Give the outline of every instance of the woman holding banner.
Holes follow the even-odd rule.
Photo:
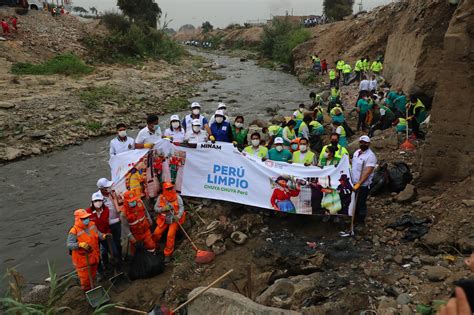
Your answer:
[[[277,211],[292,213],[296,213],[296,209],[292,201],[291,202],[291,197],[297,197],[300,192],[300,188],[299,184],[296,184],[296,189],[289,188],[288,183],[288,178],[282,177],[284,176],[280,176],[275,180],[276,186],[271,197],[271,203],[273,208]]]

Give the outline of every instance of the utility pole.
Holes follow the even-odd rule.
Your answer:
[[[360,0],[360,3],[358,4],[359,10],[359,12],[363,11],[363,5],[362,0]]]

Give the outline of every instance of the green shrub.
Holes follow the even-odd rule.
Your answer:
[[[101,122],[93,121],[90,122],[86,125],[87,129],[91,130],[91,131],[95,132],[99,131],[102,127],[102,126]]]
[[[118,90],[109,86],[104,86],[100,87],[93,87],[89,89],[83,91],[79,93],[79,97],[81,101],[85,103],[86,107],[89,109],[96,109],[103,101],[108,100],[114,99],[121,98],[121,95]]]
[[[134,63],[145,58],[157,59],[162,59],[172,63],[176,62],[185,52],[182,47],[161,30],[154,29],[142,24],[133,23],[129,23],[127,19],[117,14],[107,14],[104,24],[112,31],[107,36],[97,35],[93,35],[84,39],[84,43],[89,49],[93,58],[100,62],[112,63],[117,62],[121,62]]]
[[[284,63],[291,63],[291,54],[293,49],[298,45],[308,40],[311,36],[310,32],[299,24],[294,23],[287,19],[282,20],[274,18],[271,26],[265,26],[260,47],[260,51],[263,56],[272,60]]]
[[[183,97],[177,96],[173,97],[172,97],[166,101],[165,107],[164,107],[167,112],[178,112],[186,109],[189,105],[189,103],[187,99]]]
[[[63,54],[55,57],[45,62],[39,64],[23,63],[16,63],[12,65],[11,72],[17,75],[50,75],[54,74],[73,75],[81,75],[90,74],[93,70],[93,68],[88,66],[78,57],[74,55],[70,54]]]

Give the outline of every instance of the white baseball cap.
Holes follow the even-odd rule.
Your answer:
[[[284,142],[282,137],[276,137],[274,141],[274,144],[283,144]]]
[[[113,182],[108,180],[105,178],[100,178],[97,182],[97,187],[100,189],[104,188],[108,188],[112,186],[113,184]]]
[[[194,119],[192,122],[192,126],[201,126],[201,123],[199,119]]]
[[[217,108],[218,110],[223,108],[224,109],[228,108],[227,107],[225,103],[219,103]]]
[[[173,115],[170,117],[170,121],[180,121],[179,116],[177,115]]]
[[[191,109],[194,108],[201,108],[201,105],[197,102],[193,102],[191,105]]]
[[[359,140],[360,141],[367,142],[365,143],[370,143],[371,141],[371,139],[366,135],[364,135],[360,137]]]
[[[99,200],[103,201],[104,198],[101,192],[100,191],[96,191],[98,192],[93,193],[91,199],[93,201]]]
[[[217,115],[224,117],[225,115],[223,111],[222,110],[218,110],[215,112],[215,116],[219,116]]]

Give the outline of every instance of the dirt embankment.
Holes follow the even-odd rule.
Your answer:
[[[207,33],[203,33],[199,28],[193,31],[180,32],[175,35],[174,38],[179,41],[186,41],[190,40],[203,41],[208,41],[212,39],[218,39],[219,47],[224,49],[237,47],[242,48],[252,48],[260,45],[264,27],[254,26],[253,27],[243,28],[243,27],[231,29],[217,29]]]
[[[134,128],[143,125],[147,114],[152,113],[162,114],[180,109],[173,100],[190,98],[195,83],[206,81],[212,76],[210,68],[201,69],[201,59],[188,58],[179,65],[172,65],[163,61],[157,62],[148,61],[137,65],[95,65],[93,73],[82,77],[67,77],[60,75],[14,75],[9,71],[14,62],[41,62],[63,53],[73,53],[87,60],[87,50],[80,41],[91,32],[106,32],[105,28],[96,20],[83,20],[70,16],[53,17],[48,13],[32,11],[28,15],[19,17],[19,31],[4,41],[0,41],[0,161],[9,161],[25,156],[47,152],[68,145],[80,143],[90,137],[113,133],[117,122],[123,122]],[[6,9],[1,9],[0,16],[6,16],[15,13]]]
[[[353,65],[357,59],[363,56],[367,56],[372,60],[378,56],[384,56],[384,76],[392,86],[403,88],[406,93],[417,93],[421,92],[432,99],[435,89],[443,39],[455,8],[444,1],[433,0],[429,1],[417,1],[398,2],[380,7],[351,19],[318,27],[312,29],[313,39],[297,47],[294,52],[294,65],[297,75],[304,75],[309,68],[310,62],[309,55],[315,53],[328,60],[331,67],[339,57],[349,62]]]

